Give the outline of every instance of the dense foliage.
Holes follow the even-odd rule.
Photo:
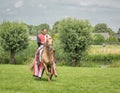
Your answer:
[[[80,60],[83,56],[83,55],[87,49],[91,41],[91,34],[90,36],[91,30],[91,26],[89,22],[85,20],[81,20],[69,18],[67,18],[62,20],[61,20],[59,24],[59,28],[60,40],[63,45],[64,52],[66,53],[66,56],[69,62],[72,62],[70,63],[74,66],[76,66],[77,62],[81,61]]]
[[[15,56],[15,53],[26,48],[27,48],[28,44],[29,34],[27,26],[23,23],[15,22],[4,21],[1,25],[0,27],[0,31],[1,43],[2,41],[1,45],[3,49],[10,52],[10,63],[15,63],[15,58],[14,60]]]
[[[118,39],[116,37],[112,36],[110,36],[108,42],[112,42],[117,43],[118,41]]]
[[[96,33],[109,33],[110,35],[114,35],[114,30],[113,32],[111,28],[108,28],[107,24],[103,23],[98,23],[100,24],[95,25],[93,32]]]
[[[120,34],[120,28],[119,28],[117,33]]]
[[[48,24],[41,24],[36,26],[34,25],[27,25],[27,26],[29,30],[30,35],[36,35],[40,33],[41,33],[42,29],[45,28],[46,28],[49,33],[50,29],[50,28]]]
[[[105,41],[104,35],[103,37],[101,34],[94,34],[93,37],[93,44],[98,45],[100,45],[104,43]]]

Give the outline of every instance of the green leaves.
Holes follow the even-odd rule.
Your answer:
[[[91,26],[87,20],[81,20],[69,18],[68,18],[61,20],[59,23],[59,33],[61,42],[64,46],[63,45],[64,50],[68,55],[69,58],[67,59],[71,59],[69,61],[73,60],[78,61],[79,61],[89,45],[91,41]]]
[[[108,28],[107,24],[103,23],[100,23],[96,25],[95,26],[93,30],[94,33],[109,33],[110,35],[114,35],[115,34],[114,31],[113,32],[111,28]]]
[[[2,40],[1,46],[7,51],[11,51],[9,52],[14,53],[26,48],[28,44],[28,40],[29,34],[27,26],[23,23],[15,22],[4,21],[0,26],[0,32],[1,42]]]
[[[104,35],[103,37],[101,34],[94,34],[93,37],[93,44],[100,45],[104,43],[105,41]]]

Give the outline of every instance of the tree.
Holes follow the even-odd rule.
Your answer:
[[[15,62],[15,53],[20,51],[21,50],[25,49],[28,45],[28,40],[29,34],[27,26],[23,23],[15,22],[4,21],[1,25],[0,28],[0,35],[2,44],[0,45],[4,48],[3,49],[10,52],[10,63],[14,64]]]
[[[111,28],[107,28],[107,31],[110,35],[111,36],[115,35],[115,33]]]
[[[110,36],[109,40],[107,41],[110,43],[114,43],[118,42],[118,39],[114,36]]]
[[[59,29],[59,21],[56,21],[53,26],[53,27],[51,31],[51,35],[54,40],[58,39],[59,35],[58,33],[59,31],[58,27]]]
[[[36,29],[38,33],[37,34],[41,33],[42,29],[44,28],[48,29],[47,30],[49,34],[50,26],[47,24],[41,24],[37,26],[36,25]]]
[[[102,23],[95,25],[93,32],[98,33],[108,32],[107,31],[107,25],[103,23]]]
[[[37,26],[31,25],[27,25],[27,26],[29,30],[29,34],[32,35],[37,35],[37,31],[35,27]]]
[[[120,28],[119,28],[117,33],[120,34]]]
[[[52,34],[54,34],[58,33],[59,28],[58,30],[59,25],[59,21],[58,21],[54,23],[52,30]]]
[[[93,44],[98,45],[100,45],[104,43],[105,41],[105,39],[103,35],[99,34],[95,34],[93,37]]]
[[[80,20],[72,18],[65,18],[67,19],[63,19],[60,21],[59,28],[59,32],[60,36],[61,44],[63,44],[63,48],[65,53],[66,53],[68,61],[71,62],[72,62],[72,66],[76,66],[78,61],[80,62],[80,61],[83,56],[83,55],[87,49],[91,41],[91,34],[90,36],[91,30],[91,26],[89,22],[85,20]]]
[[[107,27],[107,25],[103,23],[98,23],[100,24],[95,25],[93,32],[96,33],[109,33],[110,35],[114,35],[114,31],[112,31],[112,29]]]

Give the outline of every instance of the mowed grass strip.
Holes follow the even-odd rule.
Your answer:
[[[51,82],[49,82],[48,83],[46,74],[44,73],[43,77],[41,80],[33,77],[28,65],[2,65],[1,63],[0,68],[0,93],[120,93],[120,68],[91,68],[73,67],[62,67],[58,66],[57,68],[58,76],[57,78],[53,77]]]

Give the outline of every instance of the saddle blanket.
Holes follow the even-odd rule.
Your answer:
[[[39,54],[40,56],[43,50],[43,47],[41,47],[37,49],[34,60],[34,69],[33,76],[41,78],[43,74],[44,70],[44,66],[42,62],[41,61],[41,56],[39,59]],[[53,64],[53,72],[54,76],[57,76],[56,67],[55,61]]]

